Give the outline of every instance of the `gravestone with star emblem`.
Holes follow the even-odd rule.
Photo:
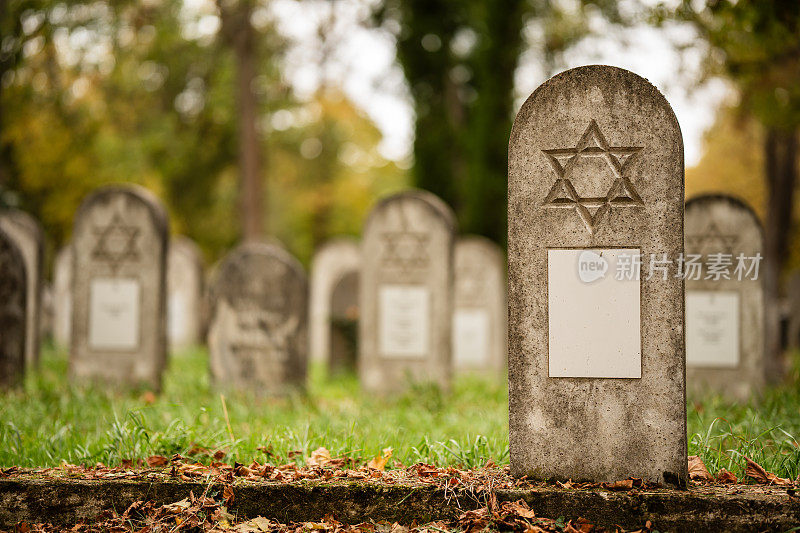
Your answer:
[[[635,74],[619,68],[595,65],[564,71],[544,83],[526,100],[516,117],[510,137],[508,186],[509,262],[509,385],[511,473],[541,479],[611,481],[632,477],[654,482],[683,485],[687,483],[683,284],[673,268],[665,281],[638,275],[648,270],[651,253],[676,258],[683,250],[683,146],[679,125],[669,103],[651,83]]]
[[[686,266],[686,340],[687,384],[690,391],[701,393],[713,391],[735,399],[746,400],[763,387],[765,380],[764,351],[764,304],[762,282],[755,269],[761,265],[751,259],[763,254],[763,240],[761,226],[753,210],[740,200],[726,195],[715,194],[695,197],[685,203],[685,250],[687,264],[693,255],[702,267],[696,271]]]
[[[195,243],[188,238],[183,236],[171,239],[168,256],[167,285],[168,292],[167,301],[167,328],[169,345],[172,350],[179,350],[196,345],[201,342],[202,322],[202,301],[204,278],[203,266],[200,252]]]
[[[407,191],[384,199],[373,208],[365,224],[363,234],[360,290],[359,353],[359,372],[362,385],[368,392],[387,393],[403,390],[410,382],[432,382],[443,388],[449,387],[452,372],[451,335],[453,284],[453,256],[455,220],[451,210],[438,197],[423,191]]]
[[[0,226],[15,243],[22,254],[26,266],[27,300],[26,310],[27,314],[26,327],[27,334],[25,360],[28,365],[37,366],[39,359],[41,334],[40,329],[42,310],[44,236],[40,224],[29,214],[17,209],[5,209],[0,212]]]
[[[21,385],[25,370],[25,347],[27,339],[27,306],[28,302],[26,281],[27,269],[23,255],[13,238],[0,227],[0,390]]]
[[[307,367],[307,332],[308,290],[306,276],[299,262],[282,247],[273,243],[249,242],[240,245],[226,256],[218,267],[211,290],[211,317],[208,338],[212,379],[218,388],[247,389],[263,395],[279,395],[304,387]]]
[[[310,284],[309,332],[310,348],[310,356],[312,360],[331,362],[332,332],[332,302],[333,292],[335,288],[345,276],[359,273],[360,253],[359,243],[353,238],[340,237],[328,241],[316,251],[311,263]]]
[[[506,369],[507,324],[506,278],[505,254],[495,243],[481,236],[466,236],[458,239],[455,246],[455,273],[454,306],[452,333],[453,362],[455,370],[500,372]]]
[[[53,286],[54,340],[56,344],[68,348],[70,344],[72,311],[72,265],[73,257],[71,244],[67,244],[59,250],[54,261],[53,272]]]
[[[133,386],[144,385],[160,391],[162,373],[166,364],[166,269],[168,242],[168,221],[165,209],[155,197],[143,188],[130,186],[109,186],[93,193],[84,200],[76,214],[73,231],[72,298],[72,322],[70,372],[72,378]]]

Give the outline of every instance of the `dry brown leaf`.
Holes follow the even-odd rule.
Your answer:
[[[223,491],[223,497],[225,505],[229,507],[233,502],[235,498],[233,490],[230,485],[225,485]]]
[[[394,450],[390,447],[382,449],[382,454],[384,455],[374,457],[367,465],[368,468],[381,471],[385,471],[385,466],[388,460],[392,455],[393,451]]]
[[[622,480],[611,483],[605,486],[610,490],[631,490],[634,485],[634,479],[625,479],[627,480]]]
[[[718,473],[716,478],[718,482],[723,483],[729,483],[734,484],[738,482],[737,478],[734,474],[723,468]]]
[[[793,485],[792,481],[786,478],[781,478],[774,474],[766,471],[765,469],[752,460],[745,456],[746,466],[745,477],[750,477],[760,483],[778,485]]]
[[[691,480],[708,481],[713,480],[713,476],[711,476],[702,460],[699,456],[688,456],[688,466],[689,476]]]
[[[529,508],[527,504],[524,500],[519,500],[511,503],[509,503],[505,506],[507,510],[522,518],[531,519],[535,518],[535,512]]]
[[[320,447],[313,451],[310,456],[308,460],[306,461],[308,466],[317,466],[322,467],[331,462],[331,454],[325,447]]]
[[[169,461],[169,459],[163,456],[158,455],[154,455],[146,458],[146,463],[151,467],[157,467],[166,465]]]

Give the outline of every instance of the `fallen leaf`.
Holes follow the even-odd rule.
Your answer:
[[[306,460],[308,466],[317,466],[322,467],[331,462],[331,454],[325,447],[320,447],[313,451],[307,461]]]
[[[157,398],[154,392],[150,391],[145,391],[141,396],[141,401],[146,404],[151,405],[155,402]]]
[[[616,481],[609,484],[605,484],[605,487],[610,490],[631,490],[634,485],[634,479],[627,479],[625,480]]]
[[[235,498],[234,493],[230,485],[225,485],[223,492],[223,498],[225,502],[225,505],[229,507],[233,502]]]
[[[385,466],[388,460],[392,455],[393,451],[394,450],[390,447],[382,449],[382,456],[377,456],[370,460],[367,466],[368,468],[381,471],[385,471]]]
[[[688,466],[689,476],[691,480],[709,481],[714,479],[708,471],[702,460],[699,456],[688,456]]]
[[[736,476],[734,474],[723,468],[718,473],[716,478],[718,482],[723,483],[730,483],[734,484],[738,481]]]
[[[505,506],[507,510],[522,518],[531,519],[535,518],[535,512],[529,508],[527,504],[524,500],[518,500],[518,501],[510,503]]]
[[[146,458],[146,463],[151,467],[157,467],[166,465],[169,461],[169,459],[163,456],[158,455],[154,455]]]
[[[163,509],[169,512],[175,513],[179,513],[188,509],[191,505],[187,497],[183,499],[178,501],[170,504],[163,505]]]
[[[786,478],[781,478],[774,474],[766,471],[764,468],[745,456],[746,466],[745,477],[750,477],[760,483],[779,485],[793,485],[792,481]]]

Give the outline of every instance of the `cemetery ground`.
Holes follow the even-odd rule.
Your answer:
[[[227,488],[209,492],[211,481],[265,478],[280,481],[341,481],[359,486],[377,483],[387,486],[424,484],[442,492],[449,505],[463,505],[455,513],[431,514],[431,493],[410,493],[397,499],[413,518],[405,526],[430,518],[424,527],[432,531],[492,529],[587,531],[591,522],[623,523],[599,508],[582,522],[540,512],[549,506],[543,500],[538,507],[515,500],[513,490],[530,488],[530,482],[510,479],[504,467],[508,464],[507,395],[505,377],[458,376],[450,393],[419,386],[400,396],[384,399],[360,391],[355,375],[327,376],[322,365],[312,365],[306,393],[281,399],[259,398],[233,390],[221,392],[208,383],[207,353],[199,348],[174,354],[159,397],[145,390],[127,392],[68,384],[66,354],[50,346],[44,349],[41,372],[28,374],[23,391],[6,394],[0,403],[0,482],[26,480],[42,491],[75,490],[75,486],[50,486],[63,480],[106,479],[114,484],[126,480],[173,481],[149,495],[163,501],[136,504],[133,509],[118,509],[97,527],[139,529],[150,523],[173,529],[181,524],[252,531],[288,528],[274,521],[254,521],[255,514],[246,511],[248,494],[239,495],[239,522]],[[759,498],[775,490],[785,499],[800,471],[800,389],[787,385],[766,390],[759,402],[745,406],[716,397],[688,398],[689,455],[699,455],[714,481],[702,482],[703,471],[694,471],[692,486],[700,484],[714,497],[756,490]],[[655,495],[633,479],[612,484],[549,484],[556,488],[606,488],[619,498]],[[344,514],[366,504],[350,493],[321,494]],[[291,527],[331,530],[344,527],[331,512],[323,522],[308,522]],[[459,499],[458,490],[468,487],[484,494],[470,506]],[[175,482],[195,483],[189,499],[174,489]],[[296,495],[308,514],[317,506],[309,495]],[[737,486],[734,491],[723,489],[733,478],[754,487]],[[378,522],[360,529],[392,529],[392,523]],[[759,479],[759,471],[745,457],[764,468],[768,479]],[[493,489],[511,491],[492,500]],[[797,374],[799,354],[794,355],[793,373]],[[640,500],[615,505],[641,506]]]

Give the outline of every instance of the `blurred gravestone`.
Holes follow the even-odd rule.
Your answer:
[[[309,321],[310,359],[331,363],[331,350],[334,343],[338,347],[343,347],[339,339],[335,340],[331,338],[333,331],[331,324],[332,319],[331,308],[333,291],[343,278],[359,270],[360,256],[359,244],[354,239],[346,238],[336,238],[324,244],[313,256],[311,267]]]
[[[331,297],[330,312],[330,353],[329,366],[334,371],[348,370],[352,371],[356,370],[357,363],[358,311],[359,277],[358,271],[349,271],[340,278],[334,286]]]
[[[71,337],[70,369],[72,377],[129,385],[144,385],[160,390],[162,372],[166,364],[166,267],[168,240],[168,224],[166,212],[160,202],[146,190],[138,187],[112,186],[98,190],[83,201],[75,217],[72,246],[73,250],[72,332]]]
[[[511,133],[509,156],[509,383],[511,472],[536,478],[608,481],[632,478],[686,485],[687,455],[684,369],[683,282],[673,264],[666,279],[639,277],[639,261],[644,272],[650,265],[651,253],[676,259],[683,250],[683,147],[679,125],[667,101],[648,81],[626,70],[605,66],[586,66],[560,73],[540,86],[520,108]]]
[[[65,245],[57,254],[54,262],[53,291],[54,325],[54,339],[57,344],[64,347],[70,347],[72,308],[72,265],[73,257],[71,245]]]
[[[24,258],[14,239],[0,228],[0,389],[8,388],[21,384],[25,369],[25,347],[27,336],[26,322],[27,318],[26,308],[27,302],[26,267]]]
[[[686,345],[687,385],[690,390],[700,393],[712,391],[741,400],[749,399],[751,394],[761,389],[765,382],[764,353],[764,305],[762,283],[757,270],[763,248],[761,226],[754,212],[739,200],[725,195],[706,195],[690,199],[685,205]]]
[[[27,285],[26,296],[27,300],[26,339],[26,364],[34,366],[38,365],[40,348],[40,332],[43,258],[43,232],[38,222],[30,215],[22,211],[14,209],[7,209],[0,212],[0,228],[13,240],[20,251],[25,262]]]
[[[382,200],[370,213],[363,232],[361,277],[360,281],[359,368],[362,385],[367,391],[384,393],[402,390],[408,382],[432,382],[444,388],[449,388],[451,376],[451,335],[453,284],[453,254],[455,222],[452,212],[440,199],[425,191],[407,191]]]
[[[471,236],[458,239],[455,248],[455,299],[453,321],[453,362],[455,370],[504,371],[506,366],[507,321],[505,257],[500,248],[493,242],[483,237]]]
[[[307,363],[307,284],[306,277],[299,262],[279,245],[252,242],[240,245],[223,260],[214,276],[214,285],[211,290],[212,312],[208,338],[212,376],[215,384],[223,388],[246,389],[265,394],[281,394],[304,386]]]
[[[171,349],[183,349],[197,344],[201,341],[202,319],[202,301],[204,278],[201,254],[194,242],[185,237],[171,239],[168,257],[167,282],[168,321],[167,328],[169,345]]]
[[[791,275],[787,289],[789,308],[788,306],[789,315],[787,337],[788,343],[788,347],[792,349],[796,349],[800,348],[800,271],[796,271]]]
[[[52,284],[48,282],[44,282],[42,286],[41,301],[40,326],[40,338],[53,340],[54,314],[54,301],[53,288]]]

